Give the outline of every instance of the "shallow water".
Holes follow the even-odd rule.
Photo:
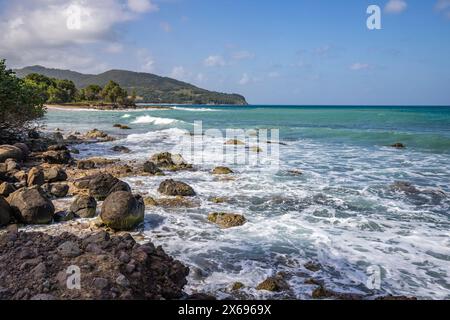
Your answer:
[[[198,170],[172,173],[172,177],[189,183],[197,192],[201,207],[192,209],[146,208],[145,235],[192,268],[187,291],[213,292],[224,298],[230,294],[229,287],[235,281],[243,282],[247,287],[239,297],[266,298],[272,294],[251,289],[268,276],[283,271],[291,275],[289,283],[293,291],[273,297],[309,298],[313,286],[303,284],[304,279],[313,276],[324,281],[329,287],[339,291],[367,293],[368,266],[378,266],[381,271],[381,293],[412,295],[427,298],[450,298],[450,107],[369,107],[281,107],[259,106],[244,107],[178,106],[174,110],[106,111],[70,111],[50,110],[47,116],[48,128],[82,131],[97,128],[122,137],[116,142],[80,146],[80,158],[95,155],[143,161],[155,152],[168,151],[181,152]],[[190,157],[188,150],[190,139],[185,130],[192,132],[196,120],[202,120],[203,128],[280,129],[280,140],[287,144],[279,146],[279,164],[271,166],[274,155],[249,153],[249,163],[237,164],[229,159],[222,159],[217,149],[209,148]],[[249,221],[243,227],[221,230],[206,221],[207,213],[221,211],[244,214]],[[127,179],[135,191],[158,197],[156,189],[164,177],[134,177]],[[221,179],[208,173],[210,169],[220,164],[230,166],[235,172],[232,179]],[[398,192],[389,187],[396,181],[406,181],[417,187],[418,193]],[[206,147],[223,146],[226,137],[201,136]],[[314,274],[304,268],[303,264],[311,260],[320,262],[324,269]],[[109,150],[114,145],[127,145],[133,152],[126,155],[118,155]],[[212,197],[227,197],[229,201],[218,205],[207,200]],[[112,128],[114,122],[129,125],[133,129],[124,131]],[[405,143],[408,147],[402,151],[386,146],[396,142]],[[303,175],[292,175],[290,170],[301,170]],[[249,146],[257,142],[250,136]]]

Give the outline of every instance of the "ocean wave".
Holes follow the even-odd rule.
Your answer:
[[[163,125],[167,125],[179,122],[181,121],[179,120],[168,118],[153,117],[148,115],[144,115],[146,116],[140,116],[136,118],[137,119],[132,122],[132,124],[146,124]]]
[[[132,116],[130,114],[126,114],[121,117],[122,118],[129,118]]]

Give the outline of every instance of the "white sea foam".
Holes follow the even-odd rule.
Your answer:
[[[129,118],[132,116],[130,114],[126,114],[121,117],[122,118]]]
[[[134,124],[145,124],[164,125],[168,125],[180,122],[179,120],[167,118],[155,117],[148,115],[143,115],[145,116],[140,116],[136,118],[137,119],[132,122]]]

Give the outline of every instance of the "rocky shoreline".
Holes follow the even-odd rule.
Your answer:
[[[190,269],[166,254],[163,249],[145,240],[140,233],[144,219],[145,207],[157,206],[194,208],[200,206],[195,200],[196,191],[186,183],[169,179],[163,180],[157,189],[162,198],[155,199],[141,195],[120,178],[136,176],[149,177],[156,175],[164,176],[167,171],[196,170],[180,156],[166,152],[153,155],[144,163],[126,162],[96,157],[87,159],[75,160],[72,155],[79,153],[73,145],[112,141],[116,139],[97,128],[85,133],[73,132],[64,136],[58,130],[50,136],[43,137],[35,131],[24,143],[0,146],[0,299],[35,299],[39,300],[60,299],[207,299],[214,298],[200,292],[190,296],[183,292]],[[311,297],[315,299],[376,299],[376,295],[343,294],[327,289],[321,280],[307,278],[304,284],[313,286]],[[212,212],[204,220],[222,229],[235,228],[247,223],[246,217],[232,212]],[[275,292],[290,292],[288,282],[290,275],[279,273],[261,282],[255,289]],[[82,281],[81,289],[70,289],[67,280],[70,275],[66,271],[72,266],[78,267]],[[225,176],[234,173],[228,167],[216,167],[210,174]],[[245,284],[237,282],[229,285],[237,297]],[[304,267],[314,273],[322,268],[318,263],[312,262]],[[113,151],[125,153],[130,152],[125,145]],[[411,299],[407,297],[377,297],[388,299]],[[209,200],[220,204],[222,199]]]

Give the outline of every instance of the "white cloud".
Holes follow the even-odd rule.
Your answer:
[[[137,57],[140,63],[140,70],[142,71],[149,72],[153,72],[155,67],[155,61],[152,55],[145,49],[141,49],[137,50]]]
[[[162,22],[160,23],[160,27],[164,32],[168,33],[172,31],[172,29],[171,25],[167,22]]]
[[[384,9],[386,13],[397,14],[402,12],[407,9],[407,5],[406,1],[402,0],[389,0]]]
[[[450,0],[438,0],[435,6],[435,8],[438,12],[442,13],[448,18],[450,18]]]
[[[47,0],[43,1],[31,0],[18,0],[5,3],[0,14],[0,56],[6,58],[13,67],[35,64],[39,64],[84,70],[89,69],[88,60],[93,70],[104,64],[104,57],[98,58],[98,47],[109,53],[118,53],[120,49],[120,36],[116,29],[119,24],[139,18],[139,13],[146,7],[141,3],[140,7],[134,2],[133,9],[123,4],[123,0],[98,0],[94,1],[82,0]],[[68,57],[79,57],[72,60]]]
[[[183,66],[175,66],[172,70],[170,76],[171,78],[180,79],[178,80],[185,79],[187,76],[187,72]]]
[[[235,60],[240,60],[253,59],[255,56],[256,55],[248,51],[243,50],[245,51],[239,51],[235,52],[232,54],[232,58]]]
[[[370,64],[364,63],[357,62],[357,63],[352,64],[350,67],[351,70],[356,71],[369,69],[372,66],[368,65]]]
[[[244,73],[238,83],[241,85],[245,85],[249,83],[251,79],[250,78],[248,74],[246,73]]]
[[[147,0],[128,0],[128,7],[133,11],[138,13],[142,13],[156,11],[159,9],[157,5],[153,4],[151,1]]]
[[[109,53],[119,53],[123,52],[124,47],[123,46],[121,43],[111,43],[105,47],[105,51]]]
[[[226,65],[225,61],[223,57],[219,55],[211,55],[204,60],[204,65],[208,67],[215,67],[220,66],[218,67],[224,66]]]

